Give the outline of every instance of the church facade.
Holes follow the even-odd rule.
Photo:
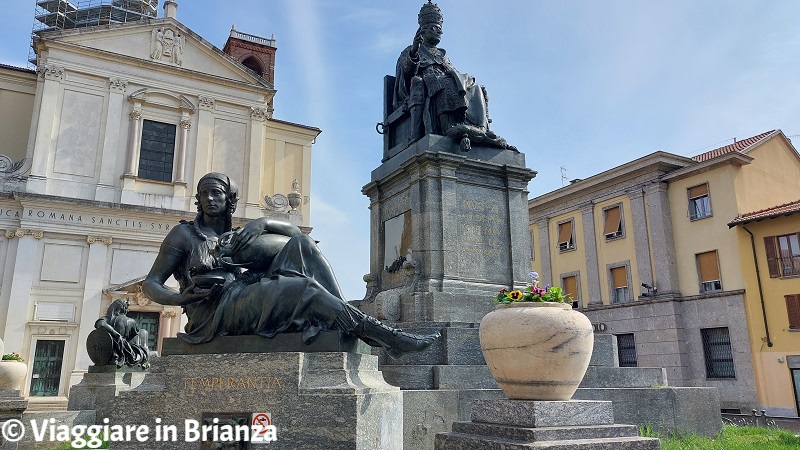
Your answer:
[[[123,296],[131,300],[131,314],[150,332],[150,349],[159,350],[162,337],[174,336],[182,327],[180,308],[154,304],[141,295],[140,282],[149,269],[167,232],[181,220],[191,220],[196,212],[194,193],[196,181],[208,171],[224,172],[239,184],[241,199],[234,218],[241,222],[266,215],[285,218],[308,230],[312,143],[321,130],[273,118],[275,41],[232,30],[235,53],[225,53],[176,20],[176,3],[167,1],[164,18],[41,32],[35,40],[37,70],[0,66],[0,264],[0,333],[7,353],[19,353],[29,365],[22,393],[29,398],[29,410],[65,408],[69,387],[79,381],[91,363],[85,348],[86,337],[112,301]],[[261,68],[263,60],[273,65]]]

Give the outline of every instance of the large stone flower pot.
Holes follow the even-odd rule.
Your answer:
[[[594,342],[592,325],[588,318],[580,312],[572,309],[570,304],[550,302],[519,302],[499,305],[482,319],[479,332],[482,351],[491,372],[508,398],[519,400],[540,400],[563,401],[571,399],[586,372],[591,356]]]
[[[23,362],[12,360],[2,360],[0,363],[0,390],[20,390],[20,387],[27,373],[27,365]]]

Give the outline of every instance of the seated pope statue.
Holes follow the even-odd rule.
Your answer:
[[[427,134],[447,135],[460,143],[463,150],[470,150],[470,141],[488,146],[515,149],[489,129],[488,104],[486,91],[483,86],[477,84],[474,77],[460,72],[451,64],[445,50],[437,47],[442,37],[443,16],[440,8],[429,0],[421,9],[418,16],[419,26],[412,44],[403,50],[398,58],[392,104],[395,110],[406,105],[411,114],[411,142]]]
[[[222,173],[210,173],[203,176],[198,183],[196,196],[198,213],[195,219],[174,227],[165,238],[152,268],[143,283],[143,293],[159,304],[182,306],[189,320],[184,331],[177,336],[192,345],[212,341],[216,336],[237,335],[258,335],[270,338],[285,332],[300,332],[304,343],[312,342],[321,331],[335,330],[356,336],[371,345],[384,347],[392,357],[425,349],[439,337],[438,333],[430,335],[416,335],[392,328],[365,314],[345,301],[329,264],[313,240],[290,222],[266,218],[252,220],[243,227],[232,231],[232,216],[238,200],[238,189],[234,182]],[[164,285],[171,274],[178,281],[180,293]]]

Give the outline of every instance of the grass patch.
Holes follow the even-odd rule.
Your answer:
[[[777,428],[757,427],[745,427],[725,425],[721,434],[713,439],[692,435],[675,438],[661,438],[662,450],[787,450],[800,448],[800,433]]]

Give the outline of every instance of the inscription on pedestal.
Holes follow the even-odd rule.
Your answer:
[[[457,216],[458,227],[460,271],[462,277],[478,279],[503,279],[502,274],[498,272],[500,267],[504,267],[509,252],[507,214],[503,204],[497,196],[484,196],[480,198],[471,198],[464,196],[458,205]]]
[[[221,376],[219,377],[182,377],[183,389],[193,391],[197,390],[206,391],[230,391],[237,390],[241,391],[246,390],[263,390],[282,389],[283,387],[279,377],[269,376],[264,376],[230,377]]]

